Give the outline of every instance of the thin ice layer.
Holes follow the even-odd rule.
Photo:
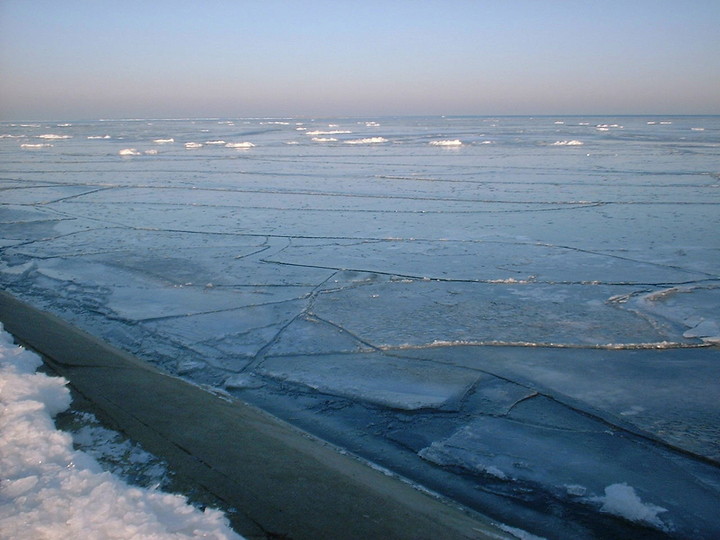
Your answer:
[[[413,410],[429,408],[434,409],[457,409],[460,400],[480,377],[478,373],[454,367],[418,362],[376,354],[351,355],[275,357],[265,359],[258,369],[259,373],[280,380],[301,384],[321,392],[376,404],[396,409]]]

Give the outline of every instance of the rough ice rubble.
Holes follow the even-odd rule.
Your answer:
[[[176,539],[186,538],[241,539],[228,527],[226,519],[220,511],[208,509],[203,512],[190,507],[184,497],[154,490],[131,487],[108,472],[102,472],[96,461],[87,455],[73,449],[71,436],[55,429],[51,417],[70,405],[70,397],[63,378],[34,373],[41,362],[37,356],[13,344],[10,336],[0,328],[0,400],[3,410],[3,420],[0,426],[0,465],[3,477],[0,483],[0,529],[6,537],[21,540],[32,540],[43,537],[82,538],[119,538],[144,537]]]
[[[608,485],[604,491],[604,496],[596,497],[592,500],[602,503],[600,511],[613,514],[636,522],[645,523],[661,530],[669,530],[658,515],[668,510],[650,503],[644,503],[637,494],[633,488],[624,483]]]
[[[710,285],[677,286],[666,288],[643,294],[623,303],[630,309],[634,309],[661,317],[682,326],[685,330],[682,335],[686,338],[698,338],[707,343],[716,344],[720,343],[720,317],[717,310],[720,303],[720,286],[714,284]]]

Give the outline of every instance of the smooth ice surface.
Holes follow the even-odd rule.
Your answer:
[[[316,390],[399,409],[412,410],[426,408],[457,408],[460,400],[478,378],[478,374],[469,370],[454,368],[438,368],[431,364],[376,355],[363,355],[348,357],[339,356],[276,358],[268,358],[262,362],[258,370],[261,374],[306,385]]]
[[[659,532],[710,538],[720,527],[703,509],[720,504],[717,494],[720,432],[718,343],[720,324],[720,117],[437,117],[399,118],[143,120],[0,126],[0,284],[10,292],[174,374],[227,391],[450,496],[544,537],[563,526],[568,537],[636,536],[631,516],[614,510],[613,501],[635,502],[629,491],[608,486],[627,485],[639,499],[638,508],[667,508],[639,522]],[[522,441],[533,441],[551,454],[529,472],[511,467],[502,457],[531,452]],[[537,419],[550,412],[546,400],[559,404],[570,427],[559,429]],[[706,487],[691,500],[668,501],[661,491],[681,491],[695,482]],[[657,465],[643,481],[632,473],[644,460]],[[553,462],[560,454],[587,466],[585,471]],[[577,420],[586,416],[606,425],[609,435]],[[684,512],[704,524],[695,531],[678,516]],[[608,449],[633,457],[624,470]],[[534,412],[533,423],[515,419],[519,411]]]
[[[0,328],[0,404],[4,410],[0,428],[0,465],[2,469],[0,512],[0,528],[4,537],[17,539],[56,538],[140,538],[175,539],[188,538],[241,539],[229,527],[224,515],[216,510],[199,511],[188,504],[186,498],[153,489],[132,487],[118,477],[103,471],[95,460],[87,454],[73,449],[73,440],[69,434],[55,430],[51,417],[65,409],[71,403],[65,380],[34,372],[41,363],[38,356],[12,344],[12,338]],[[79,445],[88,444],[88,438],[96,437],[98,433],[87,430],[78,434]],[[148,459],[139,453],[126,454],[125,459]]]

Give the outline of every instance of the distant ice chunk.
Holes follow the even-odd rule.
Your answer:
[[[229,148],[242,149],[247,149],[255,147],[255,146],[256,145],[251,142],[241,142],[237,143],[229,143],[225,144],[225,147]]]
[[[207,145],[225,145],[227,144],[226,141],[222,140],[212,140],[204,142]]]
[[[121,156],[136,156],[143,155],[137,149],[133,148],[127,148],[119,151],[118,154]]]
[[[155,139],[152,141],[158,144],[166,144],[173,143],[175,142],[174,138],[168,138],[162,139],[164,138],[158,138],[160,139]]]
[[[314,142],[336,142],[337,140],[336,138],[328,137],[313,137],[311,140]]]
[[[388,142],[387,138],[381,137],[372,137],[368,138],[358,139],[345,141],[346,144],[378,144]]]
[[[112,137],[109,135],[103,135],[101,136],[88,136],[87,139],[90,140],[109,139]]]
[[[37,149],[53,147],[55,145],[46,143],[36,144],[30,144],[26,143],[19,146],[23,149]]]
[[[581,146],[585,144],[581,141],[577,140],[560,140],[553,143],[552,142],[552,146]]]
[[[647,524],[659,529],[667,531],[668,527],[662,521],[658,516],[660,513],[667,512],[667,509],[650,503],[644,503],[636,493],[634,488],[625,483],[611,484],[605,488],[605,495],[591,499],[602,503],[601,511],[622,517],[631,521]]]
[[[435,146],[445,146],[449,147],[456,146],[461,146],[464,144],[458,139],[454,139],[452,140],[438,140],[430,141],[429,144]]]
[[[308,131],[305,135],[313,136],[324,135],[347,134],[353,133],[352,131],[344,130],[315,130],[313,131]]]
[[[45,134],[44,134],[43,135],[39,135],[35,137],[37,138],[49,140],[58,140],[69,139],[73,137],[69,135]]]
[[[275,357],[265,359],[258,370],[260,374],[281,380],[297,383],[322,392],[372,403],[395,409],[410,410],[432,408],[457,409],[458,403],[480,377],[477,372],[433,363],[390,357],[378,354]]]
[[[192,142],[188,142],[184,145],[186,149],[198,149],[203,147],[203,145],[202,143]]]

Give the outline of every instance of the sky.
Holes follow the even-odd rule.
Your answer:
[[[0,0],[0,120],[85,120],[103,118],[274,117],[419,115],[584,114],[720,114],[720,0],[333,0],[203,0]]]

